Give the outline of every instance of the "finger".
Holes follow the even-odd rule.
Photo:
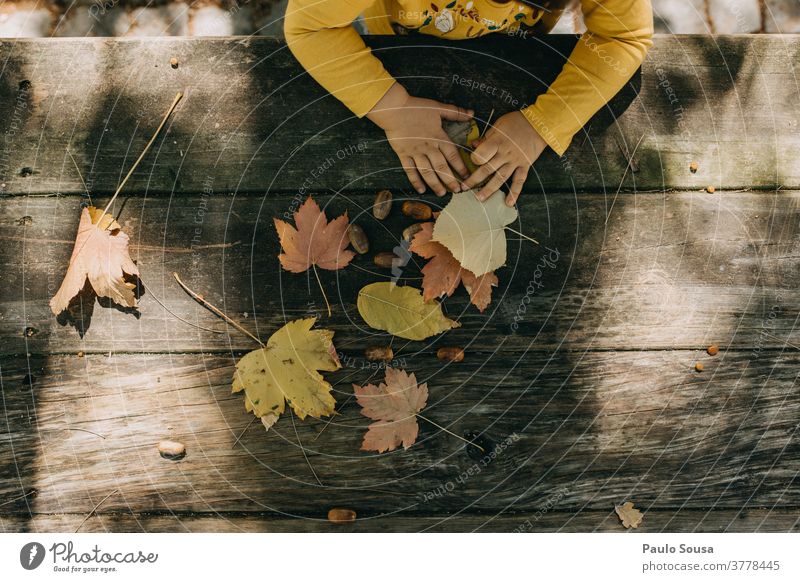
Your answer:
[[[492,177],[487,183],[476,195],[479,200],[484,201],[500,189],[513,172],[514,168],[510,164],[506,164],[496,171]]]
[[[404,170],[413,188],[420,194],[424,193],[426,188],[424,183],[417,169],[413,159],[409,157],[405,157],[401,162]]]
[[[509,194],[506,199],[506,204],[509,206],[513,206],[516,202],[522,190],[528,171],[525,167],[519,167],[514,171]]]
[[[446,185],[449,190],[455,192],[460,190],[459,182],[456,178],[451,167],[448,164],[447,160],[441,151],[428,153],[428,157],[436,174],[441,182]]]
[[[440,149],[451,167],[459,174],[461,178],[465,178],[469,176],[469,171],[462,158],[457,147],[453,143],[448,141],[446,142],[443,141],[440,145]]]
[[[462,190],[465,190],[473,188],[480,184],[495,172],[496,168],[490,163],[482,165],[465,180],[462,185]]]
[[[483,165],[487,163],[497,154],[498,148],[498,143],[490,136],[476,148],[471,155],[472,161],[477,165]]]
[[[440,114],[443,119],[453,121],[468,121],[474,116],[474,110],[462,108],[454,105],[445,104],[441,104]]]
[[[416,167],[422,178],[435,193],[440,196],[445,194],[446,191],[433,168],[428,158],[424,155],[419,155],[414,157],[414,160]]]

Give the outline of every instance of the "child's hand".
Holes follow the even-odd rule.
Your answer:
[[[510,206],[514,205],[520,193],[530,168],[547,146],[545,142],[520,111],[515,111],[502,116],[486,133],[484,137],[474,143],[478,145],[470,157],[479,168],[463,183],[464,189],[473,188],[491,176],[491,178],[476,195],[481,202],[498,190],[513,175],[510,191],[505,203]]]
[[[426,183],[439,196],[443,196],[447,190],[457,192],[461,190],[460,181],[454,174],[453,169],[464,179],[470,174],[454,145],[442,128],[442,120],[465,121],[470,120],[474,112],[428,99],[411,97],[400,84],[396,83],[366,116],[385,131],[390,144],[397,155],[413,187],[420,193],[424,192]]]

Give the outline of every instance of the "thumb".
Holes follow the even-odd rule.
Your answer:
[[[451,121],[469,121],[474,115],[474,110],[459,107],[454,105],[442,104],[440,110],[440,114],[443,119]]]

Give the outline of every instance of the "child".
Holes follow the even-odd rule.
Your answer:
[[[426,183],[438,196],[471,188],[487,180],[477,195],[482,201],[511,179],[507,204],[514,206],[532,164],[548,145],[560,156],[583,125],[623,87],[640,65],[651,42],[653,23],[650,0],[580,0],[587,29],[554,83],[533,105],[500,117],[475,148],[471,158],[479,168],[470,176],[454,145],[442,130],[442,120],[466,121],[474,115],[471,110],[409,95],[399,81],[394,80],[365,44],[351,23],[361,14],[370,34],[405,34],[412,32],[460,40],[495,32],[514,33],[522,26],[548,32],[559,18],[568,0],[538,0],[543,6],[532,1],[482,0],[319,0],[289,0],[285,22],[285,34],[290,49],[308,73],[359,117],[366,116],[383,129],[415,189],[422,194]]]

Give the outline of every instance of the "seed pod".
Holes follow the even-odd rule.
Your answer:
[[[706,189],[707,192],[712,194],[715,193],[716,189],[715,186],[711,185],[709,186],[707,186]]]
[[[166,459],[176,460],[183,458],[187,452],[184,444],[176,441],[166,440],[159,442],[158,449],[161,456]]]
[[[392,346],[371,346],[365,349],[365,358],[370,361],[391,361],[394,356]]]
[[[373,214],[376,219],[381,220],[385,219],[391,211],[393,194],[388,190],[383,190],[377,193],[373,207]]]
[[[695,369],[697,372],[701,372],[704,370],[704,366],[702,363],[698,362],[695,365]]]
[[[415,235],[422,230],[422,223],[414,223],[403,230],[402,235],[403,240],[410,243]]]
[[[432,208],[426,204],[419,202],[405,201],[402,206],[402,213],[405,215],[418,220],[429,220],[432,216]]]
[[[706,350],[709,355],[714,356],[719,352],[719,347],[716,345],[711,345]]]
[[[695,173],[698,171],[699,167],[698,163],[694,161],[693,160],[690,164],[689,168],[691,173]]]
[[[394,253],[390,252],[382,252],[375,255],[373,259],[375,265],[382,268],[392,268],[394,264],[394,261],[399,259]]]
[[[351,244],[356,251],[358,253],[363,255],[369,251],[369,242],[363,229],[357,224],[354,223],[349,225],[348,230],[348,236]]]
[[[329,510],[328,515],[328,521],[334,524],[346,524],[354,522],[356,519],[357,515],[354,510],[342,508],[334,508]]]
[[[453,362],[459,362],[463,361],[464,357],[464,352],[463,348],[455,347],[442,347],[437,350],[437,359]]]
[[[171,68],[176,69],[178,68],[179,64],[179,62],[177,58],[176,57],[172,57],[170,60],[170,64]]]

